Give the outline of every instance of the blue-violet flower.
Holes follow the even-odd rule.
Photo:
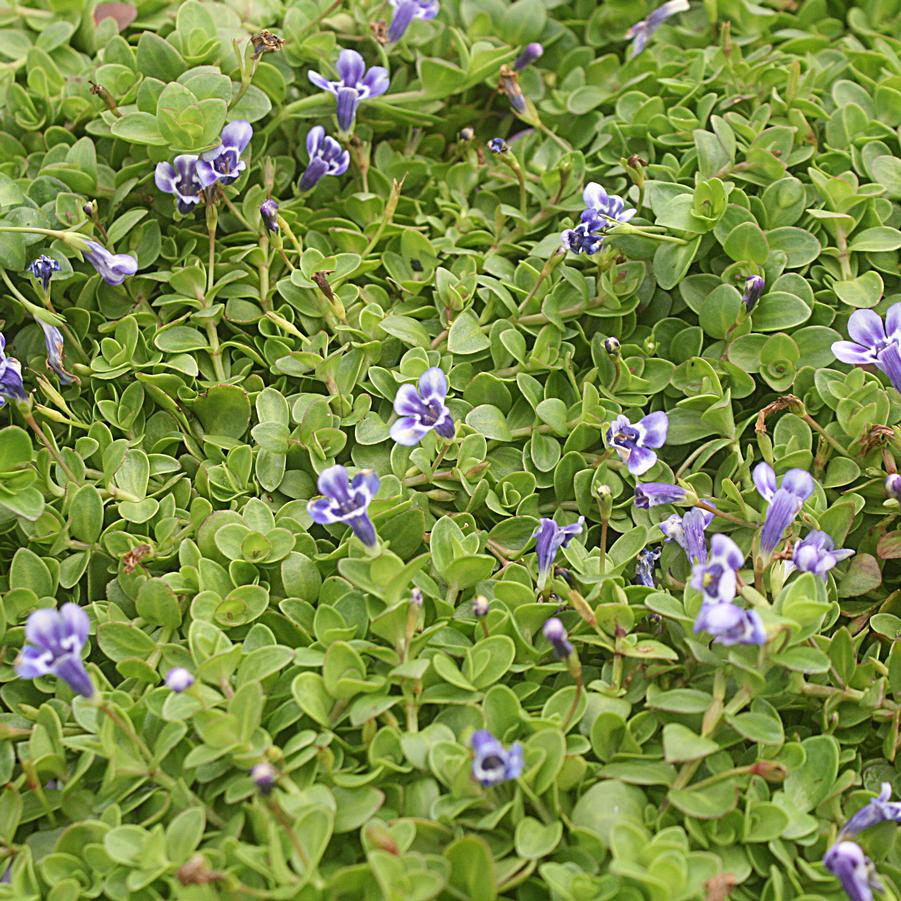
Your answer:
[[[580,516],[576,523],[565,526],[560,526],[551,518],[541,518],[538,526],[533,534],[536,539],[535,547],[538,560],[538,577],[537,586],[539,591],[543,590],[546,585],[552,569],[555,558],[560,548],[566,547],[571,539],[582,532],[585,516]]]
[[[373,548],[376,544],[376,535],[374,526],[368,515],[368,507],[379,489],[381,479],[373,472],[368,470],[358,473],[351,482],[344,466],[336,465],[326,469],[319,475],[318,484],[319,490],[326,497],[308,502],[308,512],[314,521],[322,525],[342,522],[350,526],[354,533],[365,545]]]
[[[637,476],[647,472],[657,462],[657,455],[652,449],[660,448],[666,441],[669,423],[666,412],[659,411],[650,414],[634,424],[624,415],[618,416],[613,422],[607,432],[607,442],[627,464],[630,473]]]
[[[654,579],[654,571],[656,563],[661,555],[661,551],[659,547],[646,547],[639,552],[637,559],[635,572],[637,583],[652,588],[656,587]]]
[[[885,480],[885,490],[888,495],[896,499],[901,500],[901,474],[895,473],[890,473]]]
[[[794,545],[792,563],[800,571],[812,573],[821,577],[824,581],[828,578],[827,574],[837,563],[853,555],[855,551],[851,549],[836,549],[833,540],[827,533],[817,530],[812,530],[802,540]]]
[[[683,515],[673,514],[658,525],[667,541],[675,541],[685,552],[691,564],[699,563],[704,564],[707,559],[707,552],[705,530],[713,518],[713,513],[695,506]]]
[[[839,833],[840,838],[855,836],[866,829],[886,821],[901,822],[901,803],[888,801],[891,796],[891,784],[885,781],[881,786],[880,794],[875,798],[870,799],[866,805],[855,813],[846,823]]]
[[[856,843],[848,841],[841,841],[830,847],[823,859],[824,867],[838,878],[850,901],[873,901],[873,890],[882,891],[882,885],[876,874],[873,863]]]
[[[61,269],[61,264],[55,259],[45,255],[41,255],[30,263],[27,268],[36,279],[40,281],[45,292],[49,289],[52,273]]]
[[[635,506],[641,509],[648,509],[658,505],[678,503],[686,497],[686,490],[674,484],[650,482],[636,485],[634,493]]]
[[[617,223],[627,223],[637,214],[637,209],[626,207],[624,199],[616,195],[609,195],[599,183],[591,182],[584,189],[583,198],[586,208],[581,215],[579,225],[564,231],[561,235],[561,240],[565,249],[578,253],[583,252],[589,255],[596,253],[602,245],[608,229]]]
[[[45,346],[47,353],[47,365],[58,377],[61,384],[66,385],[71,383],[75,380],[73,375],[66,370],[63,363],[64,339],[62,334],[58,328],[39,319],[38,323],[44,332]]]
[[[183,215],[191,212],[200,199],[201,191],[215,182],[218,178],[209,165],[199,166],[199,159],[196,155],[184,154],[175,157],[173,163],[161,162],[157,164],[154,175],[155,184],[160,191],[175,195],[177,209]]]
[[[714,636],[714,642],[727,646],[742,644],[762,645],[766,643],[767,637],[762,621],[756,611],[743,609],[730,602],[724,603],[703,603],[694,626],[694,633],[704,631]]]
[[[193,674],[185,668],[181,667],[176,667],[169,670],[166,675],[165,680],[166,687],[176,693],[180,693],[188,689],[193,685],[195,680]]]
[[[315,126],[307,133],[306,144],[309,159],[309,163],[300,180],[299,189],[304,192],[311,190],[324,175],[339,176],[345,173],[349,167],[350,157],[349,152],[343,149],[335,139],[327,135],[325,129],[321,126]]]
[[[688,10],[689,6],[688,0],[669,0],[643,19],[632,26],[626,34],[626,38],[632,40],[629,56],[633,57],[642,52],[651,37],[665,20],[680,12]]]
[[[439,0],[388,0],[394,11],[387,33],[388,43],[395,43],[403,37],[408,27],[414,18],[425,19],[434,19],[439,11]]]
[[[269,795],[272,791],[278,778],[278,773],[269,761],[264,761],[255,765],[251,770],[250,777],[256,786],[261,795]]]
[[[450,440],[455,435],[455,425],[449,409],[445,403],[448,387],[447,379],[443,371],[435,366],[424,371],[418,381],[418,391],[412,384],[404,384],[399,387],[394,402],[394,411],[399,417],[392,425],[390,431],[391,437],[396,443],[407,446],[414,446],[432,429],[443,438]]]
[[[367,69],[362,57],[356,50],[341,50],[336,66],[340,81],[331,81],[320,74],[312,71],[308,72],[309,80],[318,87],[335,95],[336,99],[338,127],[343,132],[347,132],[352,128],[358,106],[362,102],[379,96],[387,92],[390,82],[386,68],[375,66]]]
[[[522,771],[524,761],[522,745],[516,742],[507,749],[487,730],[478,730],[472,736],[470,741],[474,756],[472,771],[473,778],[485,789],[519,777]]]
[[[6,401],[16,402],[21,401],[27,401],[28,397],[22,379],[20,362],[16,358],[5,355],[5,337],[0,332],[0,407]]]
[[[854,312],[849,318],[848,331],[851,341],[839,341],[832,344],[832,352],[839,361],[854,365],[875,365],[887,375],[891,383],[897,390],[901,391],[901,303],[895,303],[888,309],[884,323],[877,313],[869,309],[861,309]]]
[[[494,137],[488,141],[488,147],[490,151],[497,154],[508,151],[509,147],[504,139],[500,137]]]
[[[51,674],[63,679],[76,693],[92,698],[95,689],[81,656],[82,650],[88,638],[89,621],[87,614],[75,603],[66,603],[59,610],[43,608],[31,612],[26,624],[26,644],[15,664],[17,674],[23,679],[32,679]]]
[[[719,533],[712,536],[709,557],[705,563],[698,563],[693,567],[690,585],[703,593],[705,603],[727,603],[733,600],[737,591],[737,574],[744,560],[744,555],[732,539],[725,535]]]
[[[269,198],[260,205],[260,215],[263,220],[266,229],[272,232],[279,232],[278,215],[279,205],[273,198]]]
[[[746,278],[744,291],[742,295],[741,299],[749,313],[755,306],[762,295],[765,288],[765,282],[764,278],[758,275],[751,275]]]
[[[520,71],[539,59],[543,55],[544,49],[541,43],[536,42],[532,42],[525,47],[514,63],[514,70]]]
[[[219,146],[202,154],[196,165],[196,176],[204,187],[210,185],[217,180],[225,186],[234,182],[246,168],[246,163],[242,160],[241,156],[253,137],[253,129],[250,123],[244,120],[235,120],[224,127],[221,133]]]
[[[791,469],[785,473],[778,488],[774,469],[763,461],[755,467],[752,473],[753,482],[761,496],[769,503],[760,537],[760,549],[763,555],[768,557],[772,554],[783,535],[799,513],[805,500],[813,493],[815,484],[811,475],[802,469]]]
[[[560,619],[556,617],[552,617],[545,622],[543,628],[543,634],[546,639],[551,645],[555,656],[560,659],[565,659],[569,657],[573,650],[572,644],[569,642],[567,632],[563,624]]]
[[[134,257],[124,253],[112,254],[95,241],[87,241],[87,249],[81,251],[83,256],[95,269],[107,284],[114,286],[122,284],[126,277],[136,274],[138,263]]]

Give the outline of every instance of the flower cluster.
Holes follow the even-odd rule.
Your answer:
[[[580,215],[580,224],[561,233],[561,240],[564,248],[573,252],[592,255],[600,249],[609,228],[618,223],[628,223],[636,214],[638,210],[626,206],[626,202],[618,195],[608,195],[600,184],[591,181],[583,190],[583,200],[586,207]]]

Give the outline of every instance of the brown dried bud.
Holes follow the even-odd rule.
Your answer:
[[[257,58],[266,52],[277,52],[282,50],[286,42],[283,38],[265,29],[251,36],[250,40],[254,48],[254,57]]]

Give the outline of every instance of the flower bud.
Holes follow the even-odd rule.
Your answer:
[[[520,71],[539,59],[543,55],[544,49],[541,43],[533,42],[526,46],[514,63],[514,70]]]
[[[260,205],[260,214],[267,229],[272,232],[279,232],[278,215],[279,205],[274,199],[269,198]]]
[[[278,774],[274,767],[267,760],[254,766],[250,774],[251,779],[254,783],[261,794],[265,796],[270,794],[278,778]]]
[[[488,142],[488,147],[491,152],[497,154],[504,153],[509,151],[509,146],[503,138],[495,137]]]
[[[472,602],[472,611],[475,617],[480,619],[486,616],[489,610],[489,601],[484,595],[477,595]]]
[[[604,341],[604,348],[606,352],[612,356],[619,355],[621,346],[619,340],[615,337],[606,337]]]
[[[565,659],[570,656],[573,650],[571,643],[568,640],[567,632],[561,621],[557,617],[552,617],[546,621],[543,627],[543,632],[544,636],[552,646],[555,655],[560,659]]]
[[[180,693],[191,687],[194,683],[195,679],[190,671],[182,667],[177,667],[169,670],[166,675],[165,680],[166,687],[176,693]]]

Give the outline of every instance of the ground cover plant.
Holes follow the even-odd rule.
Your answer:
[[[901,415],[901,1],[671,0],[658,9],[637,1],[448,0],[81,3],[77,0],[38,0],[0,8],[0,784],[0,899],[535,899],[689,901],[899,898],[901,651],[899,419]]]

